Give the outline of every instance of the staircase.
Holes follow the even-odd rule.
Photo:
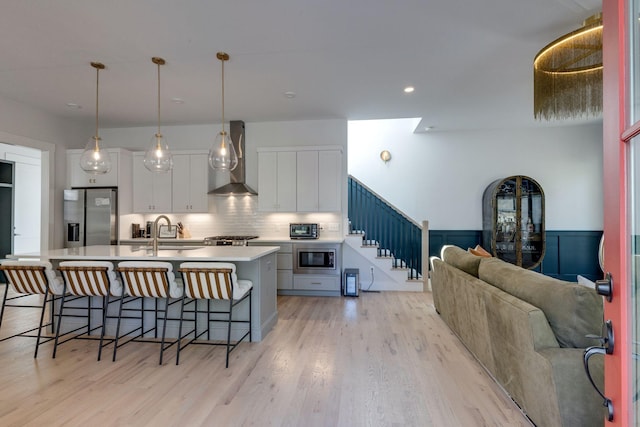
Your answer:
[[[343,258],[347,260],[350,266],[359,268],[361,290],[371,290],[424,291],[425,283],[422,274],[422,265],[428,265],[422,254],[428,255],[428,226],[425,220],[422,226],[411,219],[356,179],[350,175],[348,196],[349,206],[348,215],[352,231],[345,239]]]
[[[343,258],[348,258],[350,266],[358,267],[360,271],[360,284],[362,290],[381,291],[402,291],[421,292],[425,289],[422,277],[411,279],[408,278],[408,268],[404,267],[393,267],[394,258],[390,255],[378,256],[378,249],[377,245],[363,245],[363,235],[354,233],[346,236],[343,247]]]

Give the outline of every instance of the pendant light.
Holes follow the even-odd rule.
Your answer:
[[[555,40],[543,48],[536,56],[534,60],[534,115],[535,119],[555,120],[600,117],[602,113],[603,103],[603,31],[602,14],[598,13],[584,21],[582,27]]]
[[[99,71],[105,68],[104,64],[97,62],[91,62],[91,66],[96,69],[96,127],[95,136],[90,138],[80,158],[80,167],[87,173],[97,175],[108,173],[112,167],[111,159],[109,153],[105,150],[100,148],[100,143],[101,139],[98,134],[99,124],[98,118],[99,82]]]
[[[161,133],[160,126],[161,121],[160,118],[160,66],[165,64],[165,60],[163,58],[153,57],[152,62],[157,65],[158,87],[158,128],[156,133],[152,136],[150,145],[149,146],[145,153],[144,162],[145,167],[152,172],[167,172],[171,170],[173,165],[172,153],[169,150],[167,141]]]
[[[218,52],[216,56],[221,61],[222,67],[222,130],[218,134],[213,145],[209,151],[209,165],[215,170],[225,170],[232,171],[238,166],[238,158],[232,141],[230,135],[225,130],[224,101],[224,65],[225,61],[229,60],[229,54],[222,52]]]

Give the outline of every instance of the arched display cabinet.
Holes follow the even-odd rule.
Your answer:
[[[536,268],[542,262],[545,251],[545,221],[544,194],[540,185],[532,178],[525,176],[518,175],[494,181],[485,190],[483,196],[483,244],[493,255],[507,262],[529,269]]]

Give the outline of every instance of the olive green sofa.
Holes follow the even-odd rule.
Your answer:
[[[600,343],[586,334],[602,335],[603,301],[593,290],[578,284],[559,280],[492,258],[476,256],[456,246],[444,246],[439,257],[431,257],[431,284],[435,308],[445,322],[527,416],[539,427],[573,427],[604,426],[603,401],[589,382],[583,366],[583,348]],[[602,390],[603,376],[603,357],[593,357],[590,361],[591,372],[596,383]]]

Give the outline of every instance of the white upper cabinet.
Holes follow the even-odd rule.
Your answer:
[[[112,168],[108,173],[101,175],[95,175],[86,173],[80,166],[80,158],[84,150],[80,149],[71,149],[66,151],[67,163],[67,187],[72,188],[103,187],[118,187],[118,214],[124,214],[131,213],[132,197],[132,153],[126,149],[118,148],[107,149],[112,161]]]
[[[341,211],[342,189],[342,154],[339,148],[281,147],[259,149],[258,156],[259,210],[270,212],[337,212]]]
[[[296,210],[300,212],[315,212],[319,210],[318,197],[318,184],[319,180],[318,171],[318,151],[302,151],[297,153],[297,188],[296,193],[297,197]]]
[[[258,210],[268,212],[292,212],[296,210],[296,151],[266,151],[258,153]]]
[[[208,156],[205,152],[204,154],[174,154],[173,158],[174,164],[172,172],[172,212],[177,213],[208,213]]]
[[[318,211],[329,212],[337,212],[341,210],[341,203],[343,183],[342,178],[342,157],[340,151],[334,150],[329,151],[318,151]]]
[[[67,150],[67,182],[69,187],[117,187],[119,183],[119,159],[120,149],[108,149],[112,162],[112,168],[107,174],[95,175],[87,173],[80,167],[80,158],[84,150]]]
[[[297,153],[297,212],[340,212],[342,192],[342,160],[340,150],[324,150],[322,151],[301,151]]]
[[[144,153],[134,153],[133,158],[133,212],[138,213],[169,213],[172,209],[172,172],[160,173],[150,172],[144,165]]]

